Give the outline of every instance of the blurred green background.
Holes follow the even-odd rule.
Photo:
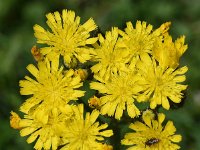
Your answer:
[[[160,1],[152,0],[31,0],[0,0],[0,150],[31,150],[33,146],[26,143],[26,138],[19,137],[19,132],[10,128],[9,123],[10,110],[18,111],[19,106],[25,99],[25,97],[20,96],[19,91],[18,81],[24,77],[27,73],[26,66],[30,63],[34,63],[30,50],[36,41],[33,35],[33,25],[38,24],[45,26],[46,17],[44,16],[49,12],[60,11],[65,8],[74,10],[77,15],[81,16],[82,22],[86,21],[88,18],[93,17],[102,32],[110,30],[112,26],[117,26],[122,29],[124,28],[127,21],[132,21],[134,25],[137,19],[138,20],[146,21],[151,24],[156,28],[166,21],[172,21],[170,32],[174,39],[181,35],[186,35],[186,43],[188,43],[189,47],[187,51],[183,56],[181,60],[182,65],[186,65],[190,68],[187,74],[187,83],[189,86],[187,92],[187,96],[183,107],[166,112],[168,118],[173,120],[177,128],[177,132],[183,135],[183,140],[181,144],[183,150],[200,150],[200,0],[164,0]],[[122,130],[119,137],[123,137],[124,131]]]

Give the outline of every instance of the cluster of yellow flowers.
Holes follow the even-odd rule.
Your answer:
[[[107,129],[108,124],[97,121],[99,115],[103,115],[107,117],[113,117],[119,121],[127,113],[129,117],[137,120],[129,126],[135,132],[131,133],[127,133],[121,141],[122,145],[129,145],[129,149],[144,149],[155,150],[170,149],[175,150],[180,148],[176,143],[181,142],[181,135],[175,135],[176,129],[172,121],[168,121],[165,127],[161,126],[166,116],[162,113],[151,111],[161,106],[166,110],[170,110],[170,100],[174,103],[180,103],[187,86],[181,83],[186,79],[185,75],[187,67],[179,67],[179,60],[188,47],[184,43],[185,38],[183,35],[174,42],[168,32],[171,22],[166,22],[156,29],[149,25],[145,22],[137,21],[135,28],[130,21],[124,31],[114,27],[104,35],[100,34],[96,37],[91,37],[91,32],[95,31],[97,27],[92,18],[80,25],[80,17],[76,16],[73,11],[63,10],[61,15],[59,12],[50,13],[46,15],[47,19],[48,31],[38,25],[34,26],[34,34],[37,39],[37,43],[45,45],[38,48],[34,46],[31,51],[38,65],[29,64],[27,69],[33,77],[25,76],[25,79],[19,82],[21,95],[29,95],[27,100],[21,106],[19,110],[25,114],[22,120],[17,114],[12,112],[10,123],[13,128],[20,130],[21,136],[25,136],[30,135],[26,142],[31,143],[36,141],[34,148],[37,150],[45,149],[80,150],[111,150],[114,148],[105,139],[111,137],[113,133],[112,129]],[[86,91],[80,89],[88,76],[92,76],[89,85],[91,89],[96,90],[96,96],[89,98],[87,103],[90,107],[91,112],[86,112],[80,98],[84,96]],[[148,102],[150,108],[145,111],[141,111],[136,105]],[[85,62],[90,62],[90,68],[85,69],[81,68]]]

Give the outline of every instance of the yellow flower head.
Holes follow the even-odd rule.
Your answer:
[[[90,36],[90,32],[96,29],[97,26],[95,24],[93,20],[94,19],[90,19],[82,25],[80,25],[80,18],[78,15],[76,18],[74,11],[63,10],[61,15],[59,12],[50,13],[46,15],[47,19],[47,24],[51,30],[51,32],[45,29],[38,25],[34,25],[35,36],[37,39],[37,43],[46,44],[47,44],[47,47],[45,47],[41,48],[41,53],[44,55],[48,54],[47,55],[50,60],[52,60],[55,56],[60,55],[64,56],[64,59],[66,63],[70,63],[72,58],[72,57],[76,57],[82,63],[90,59],[91,55],[90,57],[91,48],[90,48],[85,45],[95,43],[97,40],[97,38],[89,38]]]
[[[131,61],[136,62],[141,54],[145,53],[152,54],[152,49],[157,38],[161,38],[163,34],[167,32],[171,23],[169,22],[167,22],[163,24],[157,29],[154,32],[153,30],[153,26],[149,24],[148,26],[146,22],[137,21],[136,24],[135,29],[133,26],[131,22],[127,22],[127,28],[125,28],[125,32],[121,31],[120,32],[121,36],[122,35],[121,45],[123,42],[123,44],[130,52]]]
[[[66,127],[64,131],[63,129],[63,143],[67,143],[66,144],[61,150],[102,150],[102,142],[104,141],[104,137],[109,137],[113,135],[113,134],[112,130],[103,130],[106,129],[108,125],[107,124],[99,125],[99,122],[96,122],[97,117],[98,119],[99,113],[97,110],[95,110],[90,114],[91,113],[86,113],[86,115],[84,119],[83,112],[83,105],[73,106],[73,110],[75,114],[74,119],[69,122],[66,123]]]
[[[94,82],[91,83],[90,86],[93,89],[97,90],[105,96],[100,97],[100,101],[101,107],[100,105],[101,112],[103,115],[107,114],[112,117],[115,113],[115,119],[120,119],[122,116],[124,110],[127,109],[128,115],[132,118],[139,115],[141,113],[138,109],[134,104],[135,99],[137,95],[142,89],[137,83],[138,77],[138,76],[133,73],[123,73],[125,74],[113,76],[112,79],[104,83]]]
[[[84,91],[76,90],[78,88],[82,85],[81,80],[79,76],[74,76],[74,72],[72,69],[63,74],[63,67],[59,67],[59,58],[58,58],[51,61],[48,61],[46,58],[45,61],[38,62],[38,68],[31,64],[27,66],[28,71],[33,75],[35,79],[30,78],[29,76],[25,76],[25,80],[21,80],[19,83],[20,87],[20,91],[21,95],[31,95],[31,97],[27,99],[25,103],[20,107],[20,110],[25,113],[32,112],[37,112],[38,116],[38,117],[47,118],[45,119],[47,122],[48,115],[50,111],[54,108],[56,108],[60,109],[71,100],[78,100],[78,98],[83,96],[84,95]]]
[[[125,29],[125,33],[121,32],[123,38],[123,42],[126,46],[131,52],[131,53],[134,57],[138,57],[141,53],[151,53],[151,49],[152,49],[155,38],[153,34],[152,33],[153,26],[151,25],[147,25],[147,23],[145,22],[137,21],[136,23],[136,27],[134,28],[131,22],[127,22],[127,28]]]
[[[141,101],[141,99],[150,101],[150,106],[153,110],[157,105],[162,105],[163,107],[164,108],[168,110],[170,107],[168,98],[169,99],[175,103],[180,103],[184,93],[180,93],[187,88],[187,85],[182,85],[181,82],[185,81],[186,77],[185,77],[184,73],[188,70],[186,66],[175,70],[176,69],[170,68],[164,68],[161,66],[157,65],[156,61],[147,54],[141,56],[141,61],[137,63],[137,65],[138,71],[141,76],[140,81],[138,82],[143,88],[144,89],[142,94],[138,97],[138,101]]]
[[[126,70],[126,66],[125,65],[129,60],[129,52],[120,45],[118,32],[118,28],[113,28],[112,31],[107,32],[105,36],[105,39],[100,33],[99,35],[99,39],[100,45],[96,45],[96,48],[94,52],[94,57],[93,61],[97,62],[91,69],[94,74],[95,74],[94,77],[98,76],[106,80],[107,80],[114,74],[119,73]]]
[[[127,149],[130,150],[134,149],[141,150],[176,150],[181,148],[176,143],[180,142],[182,138],[181,135],[179,135],[175,134],[176,130],[175,126],[174,126],[172,121],[168,121],[166,125],[162,127],[162,124],[165,118],[165,116],[162,112],[157,115],[157,119],[156,120],[154,116],[152,112],[153,111],[147,110],[148,112],[143,114],[142,118],[144,122],[141,122],[137,121],[129,126],[130,130],[131,129],[135,131],[131,133],[127,133],[124,138],[121,142],[124,145],[130,145],[130,148]]]
[[[29,114],[25,115],[24,119],[21,119],[19,126],[22,128],[19,135],[24,136],[30,135],[27,140],[28,143],[32,143],[32,142],[36,141],[36,143],[34,147],[36,150],[47,149],[57,150],[57,147],[62,144],[62,142],[61,137],[65,128],[65,122],[70,120],[73,115],[73,112],[70,105],[65,105],[65,107],[63,107],[63,111],[59,113],[58,109],[55,108],[51,111],[48,119],[47,122],[45,122],[41,120],[34,115]]]
[[[179,64],[179,60],[180,58],[186,50],[187,49],[187,45],[184,45],[185,37],[186,36],[183,36],[179,38],[174,42],[172,41],[172,37],[170,36],[171,35],[165,34],[164,39],[160,40],[162,39],[156,41],[153,50],[153,55],[155,58],[163,68],[171,67],[172,68],[177,68],[177,67]]]

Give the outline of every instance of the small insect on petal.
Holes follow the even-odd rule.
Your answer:
[[[148,139],[145,143],[145,146],[151,146],[159,142],[161,140],[154,138],[150,138],[152,139]]]

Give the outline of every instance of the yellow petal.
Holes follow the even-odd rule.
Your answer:
[[[97,38],[90,38],[86,40],[86,44],[93,44],[99,39]]]
[[[55,137],[52,137],[52,150],[57,150],[57,148],[59,143],[59,139],[56,135]]]
[[[132,122],[129,127],[130,128],[136,131],[143,131],[148,129],[148,127],[144,124],[138,121],[137,121],[133,124]]]
[[[163,96],[162,99],[162,104],[163,108],[166,108],[164,109],[169,110],[170,107],[169,102],[167,98],[168,97]]]
[[[174,134],[176,130],[175,126],[174,126],[172,121],[168,121],[163,132],[164,132],[169,135],[173,135]]]
[[[140,114],[140,112],[138,108],[132,103],[133,104],[127,104],[127,109],[128,115],[132,118],[136,117],[134,116],[139,116]]]
[[[37,131],[37,128],[31,127],[26,127],[28,128],[23,128],[20,132],[21,137],[22,136],[25,136],[30,134],[33,133],[36,129]]]
[[[36,139],[39,135],[39,132],[41,131],[36,131],[30,135],[27,140],[27,144],[28,142],[29,144],[35,141]]]
[[[90,88],[93,89],[95,89],[102,93],[106,93],[107,91],[107,90],[104,84],[96,82],[91,82],[90,84]]]
[[[145,123],[146,124],[150,127],[152,127],[152,125],[151,121],[154,120],[155,114],[150,110],[145,110],[147,111],[143,112],[142,118]]]
[[[174,135],[170,137],[170,140],[176,143],[180,142],[182,140],[182,136],[180,135]]]
[[[27,70],[35,77],[38,78],[38,72],[39,72],[37,68],[32,64],[31,64],[27,66]]]
[[[159,113],[158,116],[158,121],[161,125],[164,120],[165,118],[165,115],[162,113]]]

